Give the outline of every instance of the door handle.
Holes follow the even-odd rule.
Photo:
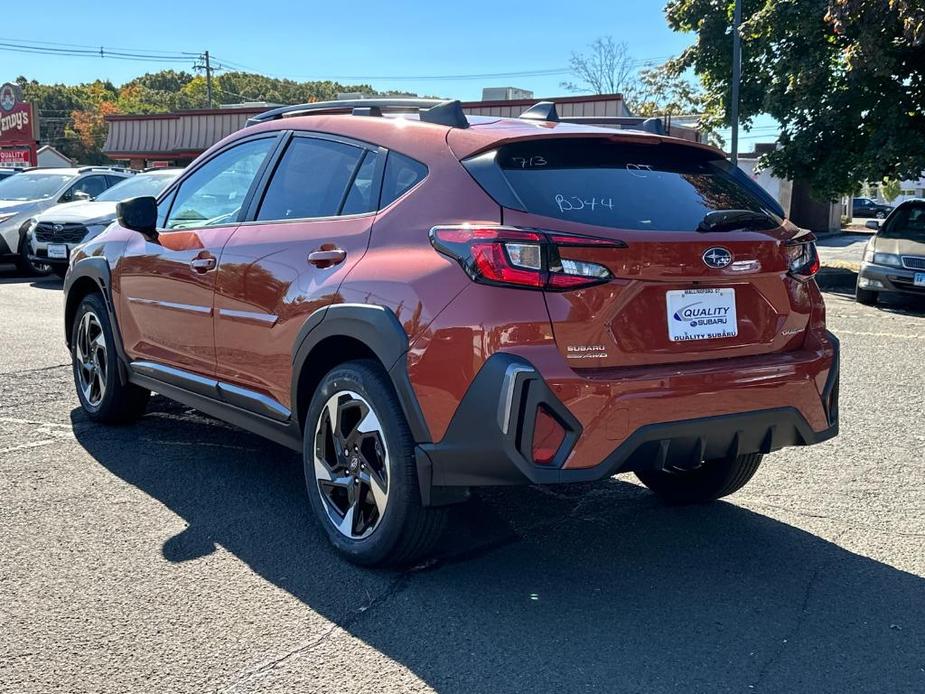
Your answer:
[[[326,268],[340,263],[344,261],[347,255],[346,251],[338,248],[314,251],[308,255],[308,262],[320,268]]]
[[[215,268],[216,266],[216,258],[210,256],[204,257],[195,258],[189,263],[192,270],[198,273],[204,273]]]

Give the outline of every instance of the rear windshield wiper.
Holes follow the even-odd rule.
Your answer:
[[[743,228],[764,230],[773,228],[777,226],[777,222],[767,214],[751,210],[737,209],[728,209],[726,210],[719,210],[707,213],[698,225],[697,231],[703,232],[729,231]]]

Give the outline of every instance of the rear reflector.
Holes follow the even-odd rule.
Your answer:
[[[538,465],[548,465],[552,464],[558,451],[561,446],[566,434],[565,430],[559,422],[550,413],[544,405],[540,405],[537,409],[534,427],[532,447],[532,454],[533,462]]]
[[[591,286],[610,280],[612,276],[606,266],[596,263],[561,258],[560,248],[588,247],[625,248],[626,244],[620,241],[500,226],[461,226],[438,226],[431,229],[430,240],[435,249],[457,261],[473,281],[489,284],[527,288],[564,291]]]

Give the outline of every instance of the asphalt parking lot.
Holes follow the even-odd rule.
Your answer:
[[[898,300],[876,308],[855,305],[847,291],[827,293],[829,326],[842,339],[841,437],[816,447],[783,451],[770,456],[751,484],[725,501],[699,508],[667,509],[627,476],[577,488],[492,490],[458,509],[437,561],[404,573],[359,570],[337,558],[312,523],[303,495],[300,462],[287,450],[157,397],[140,424],[105,429],[87,422],[77,405],[61,328],[62,298],[59,280],[30,281],[0,267],[0,524],[0,692],[514,692],[922,692],[925,684],[925,305]]]

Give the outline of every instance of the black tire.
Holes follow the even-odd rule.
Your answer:
[[[733,493],[741,488],[753,477],[762,460],[762,453],[753,453],[731,459],[706,461],[703,465],[693,470],[681,471],[640,471],[635,474],[646,486],[667,503],[674,504],[697,504],[710,502]]]
[[[875,306],[878,300],[878,292],[864,289],[856,287],[856,291],[855,296],[857,303],[869,306]]]
[[[66,275],[68,267],[60,265],[52,265],[51,268],[53,273],[59,278],[64,279]]]
[[[332,544],[351,562],[362,566],[407,565],[426,555],[440,537],[446,522],[445,509],[422,507],[414,451],[414,441],[391,382],[378,362],[371,360],[355,360],[338,365],[324,377],[314,393],[306,416],[303,438],[303,457],[306,486],[313,511]],[[371,482],[366,481],[366,490],[353,492],[362,502],[343,501],[345,506],[372,503],[374,510],[366,512],[377,520],[362,535],[352,523],[348,531],[360,536],[350,537],[337,527],[335,519],[344,519],[348,513],[335,508],[330,495],[323,496],[322,488],[340,491],[351,488],[349,484],[336,486],[316,473],[315,452],[335,464],[325,468],[338,480],[349,479],[343,475],[362,474],[356,469],[357,457],[350,452],[351,435],[358,436],[359,422],[345,424],[352,404],[361,411],[368,404],[380,426],[376,435],[364,434],[361,441],[372,437],[375,454],[358,456],[365,469],[371,465],[370,457],[379,454],[377,465],[386,470],[387,497],[382,514],[378,512],[379,500],[373,499]],[[326,404],[336,402],[336,427],[351,429],[345,438],[346,446],[328,445],[333,439],[325,437],[325,427],[331,416]],[[363,483],[355,481],[355,489],[363,490]],[[336,451],[332,461],[331,450]]]
[[[20,245],[20,250],[15,262],[19,274],[30,276],[46,276],[51,273],[52,269],[49,265],[35,263],[28,258],[28,245],[24,240]]]
[[[877,219],[881,220],[886,218],[887,214],[883,211],[877,211],[875,214],[876,219]]]
[[[109,424],[125,424],[135,421],[144,414],[151,392],[129,382],[121,383],[119,373],[118,360],[112,328],[103,298],[97,293],[85,296],[76,312],[72,326],[71,352],[73,372],[78,398],[85,413],[93,421]],[[86,375],[88,370],[80,365],[89,359],[80,355],[91,350],[81,346],[81,325],[90,313],[89,322],[94,322],[100,328],[91,334],[94,339],[101,338],[106,350],[101,357],[98,353],[96,371],[106,380],[96,382],[104,385],[87,393],[84,385],[93,380]]]

